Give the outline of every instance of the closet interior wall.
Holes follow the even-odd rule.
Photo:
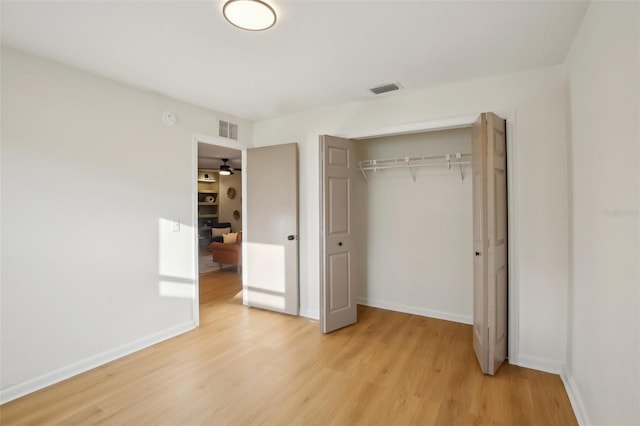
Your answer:
[[[355,197],[359,218],[355,224],[358,237],[358,252],[362,257],[356,264],[358,268],[358,303],[383,308],[472,324],[473,241],[472,220],[472,178],[470,165],[464,165],[462,180],[459,166],[438,166],[415,169],[415,183],[408,169],[401,168],[367,172],[368,183],[361,174],[356,178]],[[367,160],[440,155],[471,152],[471,128],[392,136],[360,140],[356,144],[357,161]]]

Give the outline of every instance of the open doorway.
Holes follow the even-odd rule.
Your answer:
[[[242,296],[242,304],[297,315],[299,307],[298,286],[298,220],[297,145],[293,143],[262,147],[238,149],[220,138],[211,138],[201,135],[193,135],[193,215],[196,226],[193,238],[198,294],[194,304],[196,323],[199,323],[201,305],[208,302],[203,297],[203,293],[216,275],[216,271],[233,273],[238,295]],[[237,244],[238,252],[235,263],[225,259],[216,259],[210,249],[212,244],[224,244],[224,234],[237,234],[236,239],[227,244]],[[233,168],[233,175],[221,175],[220,166]],[[239,181],[229,184],[227,178],[234,175]],[[229,204],[229,198],[240,202],[235,206]],[[267,231],[276,232],[276,238],[272,240]],[[278,298],[281,304],[264,303]],[[216,236],[223,239],[222,243],[213,241]],[[249,211],[256,212],[250,216]]]
[[[200,287],[200,304],[215,302],[216,297],[229,298],[242,291],[242,237],[243,225],[242,216],[243,190],[241,169],[242,165],[242,151],[208,143],[199,142],[197,157],[198,166],[196,199],[197,205],[198,267]],[[220,283],[224,288],[218,288]]]

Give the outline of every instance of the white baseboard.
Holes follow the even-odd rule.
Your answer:
[[[588,419],[581,396],[573,377],[564,364],[536,357],[524,355],[520,355],[516,362],[509,360],[511,364],[559,375],[562,381],[579,425],[586,426],[591,424]]]
[[[564,366],[563,366],[560,373],[561,378],[568,396],[575,415],[579,425],[584,426],[591,425],[585,409],[584,403],[576,383],[570,371]]]
[[[466,324],[473,324],[473,320],[472,316],[462,315],[438,311],[415,307],[402,305],[398,305],[382,301],[359,297],[357,299],[357,303],[362,305],[399,312],[412,314],[439,319]]]
[[[176,336],[193,329],[197,326],[191,320],[190,322],[164,330],[94,356],[89,357],[22,383],[14,385],[0,391],[0,405],[67,379],[117,359]]]
[[[525,354],[519,353],[517,359],[509,359],[509,364],[517,365],[521,367],[528,368],[550,373],[556,374],[560,374],[563,368],[563,364],[559,362],[543,358],[533,356],[529,356]]]
[[[299,316],[315,320],[319,320],[319,311],[311,310],[300,308],[299,311]]]

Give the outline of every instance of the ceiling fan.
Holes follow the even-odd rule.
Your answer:
[[[234,169],[226,163],[230,160],[222,157],[223,164],[219,166],[219,174],[222,175],[233,175],[234,173]]]

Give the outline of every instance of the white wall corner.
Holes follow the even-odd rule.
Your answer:
[[[17,384],[4,389],[0,390],[0,404],[3,404],[52,385],[110,362],[184,333],[197,327],[196,322],[189,322],[158,332],[124,345],[84,359],[45,374],[22,383]]]
[[[591,425],[585,409],[585,406],[577,385],[569,369],[563,364],[560,374],[560,377],[563,383],[572,407],[579,425],[584,426]]]
[[[510,364],[517,365],[521,367],[528,368],[554,374],[560,374],[564,365],[560,362],[556,361],[534,356],[530,356],[525,354],[519,353],[515,359],[509,359]]]

